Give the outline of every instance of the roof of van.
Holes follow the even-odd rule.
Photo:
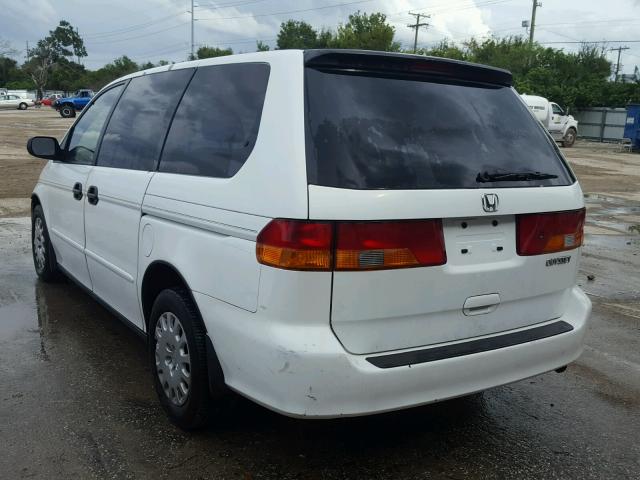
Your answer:
[[[321,68],[395,72],[442,76],[464,80],[474,80],[508,86],[512,86],[512,76],[509,71],[502,69],[474,63],[445,58],[390,52],[349,49],[319,49],[301,50],[287,49],[262,52],[253,52],[174,63],[128,74],[113,81],[106,87],[130,78],[153,73],[177,69],[247,61],[269,60],[269,57],[302,54],[306,65]]]

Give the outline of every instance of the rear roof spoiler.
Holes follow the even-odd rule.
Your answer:
[[[508,71],[503,69],[451,59],[398,53],[358,50],[318,49],[320,50],[304,50],[304,58],[305,66],[326,70],[340,70],[348,72],[377,73],[439,77],[455,80],[472,81],[508,86],[512,85],[512,74]]]

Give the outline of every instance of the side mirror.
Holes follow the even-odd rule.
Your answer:
[[[62,151],[56,138],[43,136],[36,136],[29,139],[27,146],[27,150],[30,155],[40,158],[54,160],[60,160],[62,156]]]

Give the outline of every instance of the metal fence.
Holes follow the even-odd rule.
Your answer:
[[[624,130],[627,113],[625,108],[617,108],[596,107],[578,110],[574,115],[578,122],[579,137],[604,142],[616,142],[621,140],[624,135]]]

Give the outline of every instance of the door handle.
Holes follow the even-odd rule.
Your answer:
[[[92,205],[96,205],[97,204],[99,200],[98,193],[98,189],[97,187],[92,185],[87,190],[87,194],[86,192],[88,202]]]
[[[485,295],[481,295],[467,298],[463,306],[463,314],[466,316],[480,315],[490,313],[496,310],[500,302],[500,296],[497,294],[489,294]]]
[[[79,200],[81,200],[83,196],[82,189],[82,185],[80,182],[76,182],[73,187],[72,190],[74,199]]]

